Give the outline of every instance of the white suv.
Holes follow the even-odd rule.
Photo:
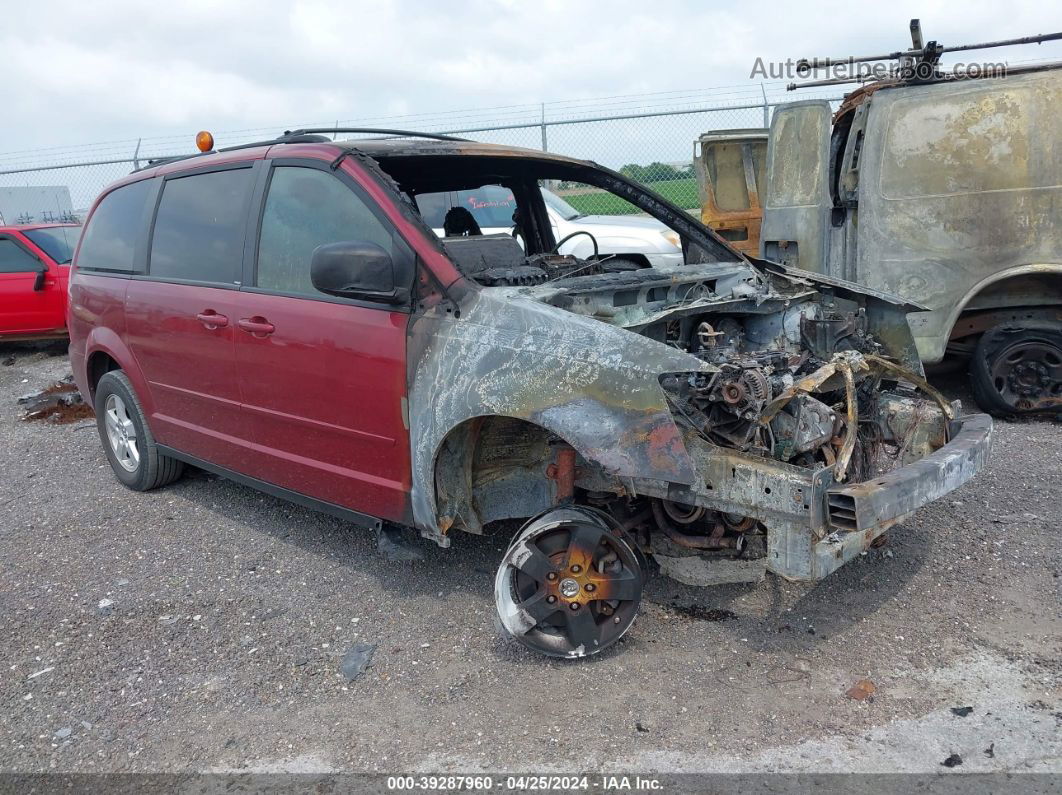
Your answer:
[[[684,264],[678,235],[653,218],[633,215],[584,215],[550,190],[541,187],[543,197],[555,240],[562,241],[577,232],[587,232],[596,240],[599,254],[612,256],[612,262],[629,261],[633,267],[640,267]],[[516,201],[511,190],[500,185],[486,185],[476,189],[446,192],[417,194],[416,201],[421,214],[439,236],[444,237],[444,220],[448,212],[455,207],[463,207],[469,211],[483,234],[511,233],[513,227],[512,214],[516,207]],[[559,252],[585,259],[593,255],[594,245],[588,234],[578,234],[560,245]]]

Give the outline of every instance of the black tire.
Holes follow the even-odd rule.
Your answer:
[[[970,375],[973,394],[979,406],[990,414],[1001,417],[1032,414],[1047,411],[1058,411],[1062,404],[1062,325],[1048,322],[1031,322],[1023,324],[1001,324],[984,333],[978,342],[970,363]]]
[[[101,442],[108,460],[117,479],[125,486],[136,491],[146,491],[166,485],[180,477],[184,468],[183,462],[160,453],[146,420],[143,410],[128,378],[120,369],[103,374],[96,388],[94,405]],[[112,444],[111,431],[116,433],[117,442]],[[119,417],[124,421],[118,424],[114,417]],[[133,440],[134,448],[124,442]],[[119,431],[115,425],[123,426]]]

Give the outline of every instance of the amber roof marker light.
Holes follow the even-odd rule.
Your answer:
[[[212,150],[214,146],[214,138],[210,132],[205,130],[197,133],[195,139],[196,147],[202,152],[208,152]]]

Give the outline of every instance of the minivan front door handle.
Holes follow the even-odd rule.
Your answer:
[[[238,322],[239,328],[256,336],[265,336],[273,333],[275,329],[274,325],[261,316],[256,316],[249,318],[241,318]]]
[[[209,329],[219,328],[227,326],[229,322],[227,316],[222,315],[213,310],[208,309],[196,315],[196,319]]]

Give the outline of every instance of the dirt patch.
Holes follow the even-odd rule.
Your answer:
[[[64,394],[78,392],[77,387],[71,382],[63,380],[55,383],[43,390],[40,394],[43,395],[47,395]]]
[[[690,619],[703,621],[716,622],[731,620],[737,618],[737,615],[732,611],[724,609],[714,608],[708,608],[704,606],[695,604],[691,605],[683,605],[673,604],[672,609],[677,613]]]
[[[84,401],[71,378],[68,376],[35,393],[18,398],[18,404],[24,407],[22,417],[23,421],[38,421],[45,420],[54,424],[70,424],[95,417],[91,406]]]
[[[47,420],[52,423],[61,425],[75,423],[80,421],[94,418],[94,413],[91,407],[82,401],[73,405],[68,405],[64,403],[58,403],[46,409],[23,418],[27,421]]]

